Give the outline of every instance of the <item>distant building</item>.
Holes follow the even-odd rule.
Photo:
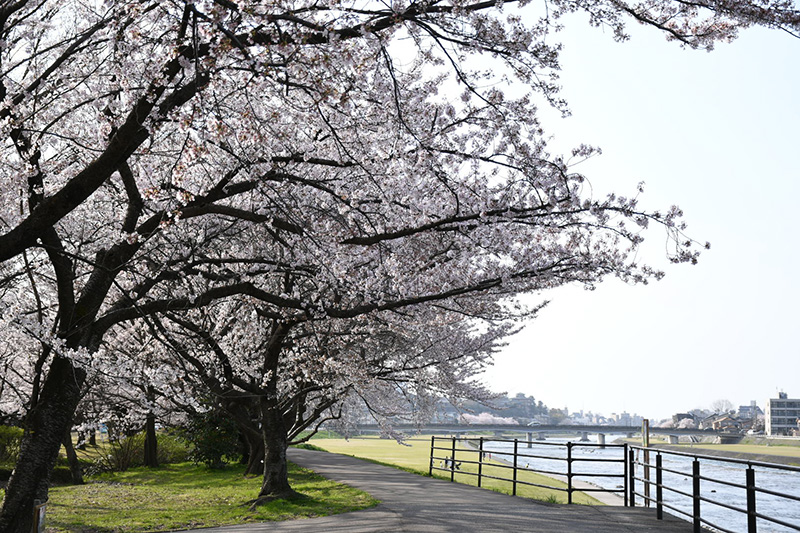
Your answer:
[[[711,427],[716,431],[737,431],[741,429],[741,422],[737,419],[729,415],[723,415],[714,420]]]
[[[789,399],[786,392],[779,392],[777,399],[769,399],[766,404],[765,421],[765,433],[768,435],[792,435],[796,433],[798,428],[798,421],[800,418],[800,399]]]
[[[738,411],[738,418],[743,419],[756,419],[760,415],[764,414],[762,410],[756,404],[755,399],[748,405],[739,406]]]

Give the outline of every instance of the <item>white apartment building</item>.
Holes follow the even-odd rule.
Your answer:
[[[798,430],[798,419],[800,419],[800,399],[789,399],[786,392],[778,392],[778,399],[770,399],[767,401],[765,414],[765,433],[768,435],[794,435]]]

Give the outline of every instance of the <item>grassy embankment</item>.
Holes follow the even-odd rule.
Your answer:
[[[348,440],[340,439],[312,439],[314,445],[327,451],[344,454],[398,467],[411,472],[427,475],[429,469],[430,439],[421,437],[410,439],[403,445],[391,439],[381,439],[377,437],[359,437]],[[530,486],[519,483],[517,487],[517,495],[524,497],[552,502],[566,503],[567,499],[566,492]],[[462,460],[477,460],[477,453],[464,452],[463,456],[457,453],[456,458],[462,461],[460,469],[456,471],[455,481],[471,485],[477,485],[477,477],[468,474],[477,474],[477,465],[467,463]],[[566,483],[536,473],[518,470],[518,481],[554,487],[566,488]],[[500,462],[493,460],[484,464],[481,471],[484,476],[511,478],[511,470],[502,468]],[[511,494],[512,490],[512,482],[482,478],[482,487],[499,492]],[[596,505],[601,503],[597,500],[583,493],[577,492],[573,494],[573,503]],[[450,472],[434,471],[434,476],[450,480]],[[449,456],[450,454],[439,450],[437,456]]]
[[[709,454],[766,462],[777,462],[800,466],[800,443],[794,442],[783,443],[779,441],[759,444],[745,442],[738,444],[688,443],[666,446],[671,449],[701,454],[705,452]],[[780,461],[775,460],[779,457]]]
[[[748,460],[786,464],[800,466],[800,441],[793,439],[786,439],[745,436],[740,444],[718,444],[710,442],[683,442],[676,444],[668,444],[667,439],[657,438],[651,438],[651,445],[668,449],[690,453],[713,455]],[[625,439],[626,441],[637,445],[641,444],[639,439]]]

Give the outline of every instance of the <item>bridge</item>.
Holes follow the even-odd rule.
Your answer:
[[[407,433],[448,434],[459,436],[481,432],[492,432],[495,436],[499,436],[511,433],[524,434],[529,447],[536,440],[546,440],[548,434],[569,435],[579,435],[581,441],[588,441],[588,434],[597,434],[597,443],[605,445],[607,434],[623,434],[630,438],[641,433],[641,428],[637,426],[589,425],[536,425],[532,426],[493,424],[482,425],[452,424],[429,424],[422,427],[410,424],[400,424],[392,426],[394,430]],[[650,435],[657,435],[666,436],[670,444],[677,444],[680,435],[692,435],[697,437],[717,436],[719,443],[734,443],[740,441],[741,435],[711,430],[684,429],[672,428],[657,428],[649,427]],[[384,430],[378,424],[361,424],[357,426],[359,433],[380,433]]]
[[[396,430],[404,432],[437,433],[470,433],[486,431],[500,433],[560,433],[565,434],[584,433],[596,433],[609,434],[613,433],[630,434],[641,434],[641,426],[587,425],[561,425],[547,424],[528,426],[524,425],[498,424],[477,425],[457,424],[429,424],[421,427],[411,424],[398,424],[391,427]],[[650,434],[667,435],[727,435],[727,432],[708,430],[649,427]],[[360,424],[356,426],[359,431],[370,433],[383,431],[378,424]]]

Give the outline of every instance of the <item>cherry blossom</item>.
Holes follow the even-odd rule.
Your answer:
[[[273,389],[310,379],[343,388],[347,375],[378,412],[390,413],[389,388],[375,379],[375,368],[338,356],[363,349],[374,357],[396,345],[417,354],[424,339],[454,338],[452,350],[464,349],[470,365],[480,365],[499,336],[482,348],[465,348],[485,335],[498,335],[517,317],[510,300],[571,282],[593,286],[609,276],[641,284],[663,275],[657,268],[636,263],[636,252],[647,227],[666,228],[672,262],[695,262],[702,247],[684,234],[683,212],[674,207],[656,214],[639,209],[635,195],[594,196],[563,158],[549,153],[536,108],[545,104],[569,112],[558,92],[558,44],[551,38],[564,14],[580,10],[624,40],[628,20],[650,25],[686,46],[708,48],[754,23],[797,33],[800,17],[791,2],[762,0],[681,2],[654,0],[636,4],[555,0],[542,9],[529,2],[361,2],[281,0],[269,4],[212,0],[194,2],[22,0],[0,4],[0,175],[0,319],[3,325],[1,408],[24,418],[26,436],[0,515],[0,530],[29,531],[32,501],[47,498],[47,482],[61,441],[92,379],[125,369],[131,388],[138,379],[115,352],[115,344],[136,355],[127,328],[158,338],[164,347],[141,378],[164,385],[167,353],[180,360],[202,355],[212,364],[213,345],[196,355],[184,345],[193,327],[219,328],[227,305],[234,316],[251,309],[228,333],[212,332],[219,343],[243,343],[231,375],[256,377],[262,422],[278,423]],[[453,351],[441,349],[413,379],[418,399],[431,392],[466,394],[474,367],[447,366]],[[253,339],[267,338],[277,365],[256,365]],[[595,149],[581,145],[573,156],[586,158]],[[491,69],[472,61],[477,57],[491,58]],[[289,362],[300,374],[276,372]],[[336,357],[325,355],[345,339]],[[409,388],[393,390],[411,397]]]

